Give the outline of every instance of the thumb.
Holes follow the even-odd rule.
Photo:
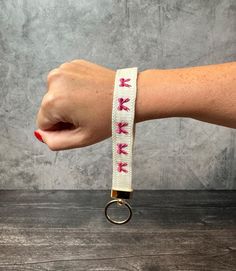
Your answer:
[[[46,144],[52,151],[56,151],[69,149],[82,147],[85,146],[84,140],[85,138],[83,131],[81,131],[81,127],[77,127],[79,128],[73,129],[57,130],[51,131],[47,131],[39,129],[38,129],[34,132],[36,137],[41,141]]]

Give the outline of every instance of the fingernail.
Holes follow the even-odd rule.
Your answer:
[[[42,137],[38,131],[34,131],[34,134],[36,138],[40,141],[44,143],[44,142],[42,138]]]

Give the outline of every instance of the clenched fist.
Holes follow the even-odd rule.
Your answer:
[[[34,132],[37,138],[47,144],[51,150],[62,150],[87,146],[103,140],[111,136],[111,122],[112,108],[113,92],[115,77],[115,71],[89,62],[84,60],[75,60],[71,62],[62,64],[59,68],[52,70],[48,75],[48,90],[42,101],[37,117],[37,123],[38,129]]]

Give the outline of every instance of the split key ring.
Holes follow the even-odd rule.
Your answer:
[[[131,219],[132,215],[132,209],[128,202],[127,202],[123,199],[115,199],[108,202],[105,207],[105,215],[108,221],[114,224],[121,225],[126,223]],[[118,207],[123,206],[125,206],[128,210],[129,212],[127,217],[123,220],[117,220],[113,219],[109,214],[108,216],[108,210],[111,205],[115,204],[116,203]]]

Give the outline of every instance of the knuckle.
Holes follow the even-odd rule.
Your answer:
[[[47,93],[44,97],[42,101],[42,106],[41,104],[42,109],[46,110],[50,108],[54,107],[57,100],[57,98],[54,94],[50,93]]]
[[[54,78],[60,75],[61,75],[61,71],[57,68],[52,70],[48,73],[47,80],[49,82]]]
[[[62,64],[59,66],[59,69],[66,69],[70,67],[71,66],[70,63],[67,62]]]
[[[84,64],[86,61],[83,59],[76,59],[72,61],[71,62],[71,63],[80,64]]]

